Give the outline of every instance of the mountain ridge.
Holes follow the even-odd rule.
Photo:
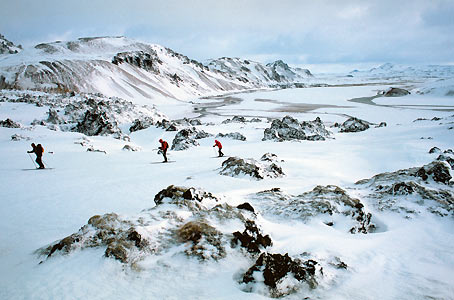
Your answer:
[[[151,99],[162,96],[185,100],[197,97],[255,88],[265,88],[299,82],[312,76],[309,70],[295,69],[280,61],[266,65],[256,62],[238,60],[235,66],[221,67],[224,58],[213,60],[207,65],[160,45],[146,43],[120,36],[115,37],[94,37],[80,38],[74,41],[42,43],[12,55],[5,55],[0,58],[0,88],[21,90],[26,89],[53,92],[65,92],[70,91],[92,93],[101,93],[107,96],[118,96],[124,98],[144,98]],[[249,70],[246,65],[254,64],[254,71]]]

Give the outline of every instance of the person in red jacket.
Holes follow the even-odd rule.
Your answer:
[[[27,151],[27,153],[35,153],[36,157],[36,162],[39,166],[39,169],[44,169],[45,167],[42,161],[42,156],[44,152],[44,150],[41,144],[36,145],[33,143],[30,145],[32,146],[32,150],[31,151]]]
[[[221,142],[220,142],[217,140],[215,140],[215,145],[212,147],[216,147],[216,146],[218,147],[219,157],[221,157],[225,155],[222,152],[222,146]]]
[[[161,143],[161,147],[160,145],[159,149],[163,155],[164,159],[164,162],[168,162],[166,153],[168,148],[168,144],[167,142],[162,140],[161,138],[159,141]]]

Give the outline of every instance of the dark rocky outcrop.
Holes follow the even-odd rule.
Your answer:
[[[437,153],[441,153],[441,152],[440,148],[436,147],[434,147],[430,149],[429,152],[430,154]]]
[[[175,150],[177,151],[181,150],[185,150],[191,147],[192,146],[199,146],[197,139],[200,139],[212,136],[212,135],[202,130],[198,130],[194,127],[190,128],[186,128],[179,131],[176,135],[172,143],[171,150]]]
[[[320,140],[324,140],[329,137],[330,137],[331,133],[326,129],[321,119],[317,117],[314,121],[305,121],[300,123],[299,121],[289,116],[287,116],[280,120],[277,119],[272,121],[270,128],[265,129],[263,141],[268,140],[272,140],[281,142],[291,140],[309,140],[313,141]]]
[[[352,118],[347,119],[344,123],[340,125],[340,132],[358,132],[367,130],[370,126],[372,124],[368,122],[354,117],[350,117]]]
[[[130,133],[141,130],[146,129],[154,125],[154,120],[151,118],[146,118],[142,119],[138,119],[134,120],[134,121],[130,127],[129,130]]]
[[[200,189],[192,188],[194,187],[189,188],[178,186],[171,185],[161,191],[155,195],[154,200],[155,204],[159,205],[165,202],[181,205],[180,204],[191,207],[195,205],[195,202],[209,201],[213,201],[217,202],[219,200],[210,193]]]
[[[105,135],[113,134],[115,133],[119,133],[120,131],[116,122],[109,119],[106,112],[99,109],[95,109],[91,110],[87,110],[83,118],[75,127],[75,131],[82,133],[88,136]]]
[[[243,203],[237,206],[238,209],[241,209],[249,211],[253,213],[255,213],[255,211],[253,207],[250,203],[246,202],[244,203]]]
[[[159,58],[155,50],[150,50],[150,52],[139,51],[123,52],[116,54],[112,60],[112,64],[119,65],[123,63],[127,63],[138,67],[145,70],[156,74],[160,73],[159,67],[163,62]]]
[[[317,273],[317,261],[313,260],[309,260],[303,261],[299,259],[292,259],[287,253],[283,255],[279,254],[262,253],[256,261],[254,265],[242,276],[241,282],[247,284],[255,284],[258,278],[263,278],[263,282],[270,290],[271,297],[277,298],[296,291],[298,289],[297,286],[290,288],[286,286],[281,289],[279,285],[283,280],[289,276],[291,276],[299,282],[308,284],[310,288],[315,288],[318,284],[316,277]],[[254,276],[255,271],[261,273],[261,276]]]
[[[391,88],[386,91],[385,91],[383,95],[386,97],[399,97],[409,95],[410,93],[409,91],[401,88]]]
[[[13,128],[19,128],[22,126],[19,123],[15,122],[12,120],[8,118],[5,120],[0,120],[0,127]]]
[[[232,245],[234,246],[240,244],[241,247],[245,248],[247,252],[252,253],[256,253],[256,254],[260,253],[262,248],[266,248],[267,247],[272,246],[272,241],[269,235],[263,235],[253,220],[247,220],[245,223],[245,229],[242,233],[238,231],[233,233]]]

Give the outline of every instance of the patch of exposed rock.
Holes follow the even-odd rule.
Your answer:
[[[13,128],[19,128],[22,126],[19,123],[15,122],[12,120],[8,118],[5,120],[0,120],[0,127]]]
[[[367,130],[372,124],[368,122],[354,117],[350,117],[350,118],[346,120],[343,124],[340,125],[340,132],[359,132]]]
[[[210,193],[200,189],[193,188],[189,188],[178,186],[171,185],[161,191],[155,195],[154,199],[155,205],[160,205],[164,203],[173,204],[180,206],[185,206],[197,210],[201,209],[202,207],[200,203],[203,201],[205,203],[209,202],[212,203],[218,202],[219,199]]]
[[[233,233],[232,245],[234,246],[239,245],[243,248],[248,252],[257,254],[261,252],[261,250],[267,247],[272,246],[272,241],[269,235],[263,235],[253,220],[247,220],[245,223],[245,229],[242,233],[238,231]]]
[[[411,217],[411,215],[419,214],[423,211],[427,211],[434,214],[442,216],[454,215],[454,189],[450,181],[452,178],[450,174],[451,165],[446,161],[437,160],[423,166],[400,170],[393,172],[378,174],[371,178],[358,181],[356,185],[364,187],[364,197],[368,198],[378,209],[404,213],[406,217]]]
[[[392,87],[385,91],[384,90],[383,96],[388,97],[399,97],[409,95],[410,93],[409,91],[401,88],[394,88]]]
[[[247,159],[243,159],[236,157],[230,157],[222,163],[220,174],[233,177],[248,176],[252,178],[260,180],[266,178],[274,178],[281,177],[285,175],[280,166],[273,162],[259,162],[251,158]]]
[[[322,276],[323,272],[322,268],[318,266],[318,262],[311,259],[304,261],[298,258],[294,259],[287,254],[278,254],[262,253],[253,265],[242,276],[240,283],[246,284],[245,291],[251,291],[255,289],[252,287],[258,283],[263,283],[269,290],[270,296],[274,298],[278,298],[295,292],[305,284],[312,288],[318,287],[317,277]]]
[[[216,136],[216,138],[229,138],[235,140],[246,141],[246,137],[245,136],[238,132],[233,132],[235,133],[226,133],[228,134],[218,133]]]
[[[311,191],[295,196],[284,193],[278,188],[265,191],[252,195],[253,199],[261,202],[260,211],[263,215],[278,216],[288,219],[302,220],[306,222],[315,217],[322,219],[325,224],[343,230],[347,230],[351,233],[367,233],[375,231],[376,225],[371,222],[372,214],[367,211],[363,203],[358,199],[350,197],[345,190],[333,185],[326,186],[317,186]],[[344,228],[343,226],[349,226]]]
[[[172,143],[171,150],[175,150],[177,151],[181,150],[185,150],[193,146],[199,146],[197,139],[200,139],[212,136],[212,134],[206,133],[206,132],[202,130],[198,130],[194,127],[190,128],[186,128],[179,131],[176,135]]]
[[[282,141],[297,140],[309,140],[313,141],[320,140],[324,140],[331,136],[331,132],[327,130],[325,126],[318,116],[314,121],[306,121],[300,122],[296,119],[289,116],[285,116],[282,120],[276,119],[272,121],[270,128],[265,129],[263,141],[268,140],[272,140],[282,142]]]

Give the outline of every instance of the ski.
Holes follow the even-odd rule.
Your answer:
[[[55,168],[42,168],[44,169],[34,168],[33,169],[31,168],[29,169],[22,169],[22,171],[28,171],[37,170],[41,171],[46,170],[52,170]]]

